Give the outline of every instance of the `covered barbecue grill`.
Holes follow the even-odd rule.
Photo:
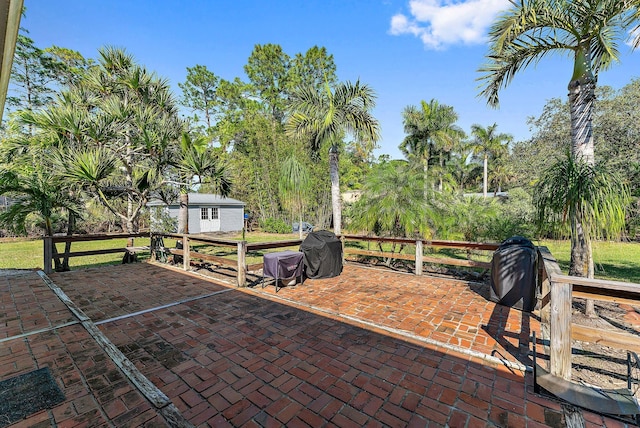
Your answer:
[[[311,232],[302,243],[299,250],[304,254],[304,268],[305,276],[313,279],[337,277],[342,271],[342,246],[341,242],[334,233],[324,230],[315,232]]]

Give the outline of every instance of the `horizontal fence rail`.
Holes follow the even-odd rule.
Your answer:
[[[94,235],[76,235],[54,236],[45,236],[43,239],[43,265],[45,273],[49,274],[53,272],[52,265],[54,258],[61,259],[86,256],[119,253],[133,253],[149,248],[147,247],[134,247],[134,238],[145,238],[151,235],[147,232],[141,233],[96,234]],[[128,239],[127,247],[94,250],[76,251],[71,251],[71,245],[73,242],[106,241],[116,239]],[[65,243],[65,251],[59,253],[55,245],[59,243]]]
[[[591,327],[571,323],[573,297],[603,301],[630,304],[636,306],[640,305],[640,284],[597,279],[593,279],[564,275],[546,247],[539,247],[539,280],[541,289],[540,312],[542,333],[544,341],[549,344],[546,348],[549,356],[549,370],[550,374],[567,380],[571,380],[571,352],[572,340],[587,341],[614,348],[640,352],[640,336],[625,332],[613,332]]]
[[[457,241],[433,240],[427,240],[407,238],[385,237],[366,236],[346,234],[342,236],[344,252],[345,254],[413,261],[415,264],[415,275],[422,275],[424,263],[451,265],[465,267],[473,267],[485,269],[491,269],[491,263],[466,259],[461,259],[449,257],[437,257],[424,255],[424,247],[458,249],[471,251],[471,250],[494,251],[499,247],[499,244],[491,243],[484,243]],[[347,241],[352,241],[400,244],[403,245],[415,245],[415,254],[408,254],[404,253],[362,249],[349,247],[344,245]]]
[[[247,253],[268,249],[286,248],[299,245],[303,241],[298,239],[257,243],[248,243],[242,240],[232,240],[222,239],[200,235],[193,235],[169,233],[157,233],[153,232],[151,237],[163,237],[173,238],[182,242],[182,249],[164,247],[165,252],[183,257],[183,267],[186,271],[190,268],[191,260],[200,260],[235,269],[237,272],[237,282],[238,286],[245,286],[247,273],[259,270],[263,267],[263,263],[247,264]],[[216,255],[211,255],[193,250],[194,242],[211,246],[233,248],[235,249],[235,258]],[[158,250],[152,246],[152,259],[156,259],[155,253]]]
[[[200,234],[184,234],[157,232],[150,233],[120,234],[86,235],[47,237],[44,240],[45,271],[51,272],[52,261],[54,257],[75,257],[123,252],[133,253],[143,250],[150,250],[152,260],[157,260],[160,253],[181,257],[183,268],[189,270],[193,259],[237,270],[237,282],[239,286],[245,286],[247,273],[260,270],[263,266],[263,262],[247,264],[247,257],[256,252],[299,246],[304,241],[300,239],[292,239],[277,241],[249,243],[243,240],[222,239]],[[343,254],[397,259],[415,262],[415,275],[422,275],[424,263],[448,265],[486,269],[490,269],[490,263],[467,258],[435,257],[424,254],[424,248],[447,248],[471,251],[493,251],[498,248],[498,244],[469,242],[369,236],[345,234],[340,236],[343,246]],[[68,244],[74,242],[129,238],[127,247],[80,251],[67,251],[59,253],[52,250],[57,242]],[[345,246],[346,242],[363,242],[392,243],[406,245],[415,245],[415,253],[411,254],[383,251],[366,250]],[[199,245],[233,249],[228,255],[208,254],[198,250]],[[133,247],[133,239],[149,237],[151,242],[149,246]],[[159,238],[169,238],[181,243],[182,248],[166,246]]]

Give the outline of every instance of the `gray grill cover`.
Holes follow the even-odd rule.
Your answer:
[[[342,245],[340,240],[330,231],[324,230],[310,233],[302,243],[299,250],[304,254],[304,268],[306,277],[314,279],[325,278],[329,278],[337,276],[342,272]]]
[[[281,280],[285,280],[300,276],[302,275],[302,265],[303,253],[292,251],[281,251],[283,252],[269,253],[265,254],[263,258],[263,275]]]

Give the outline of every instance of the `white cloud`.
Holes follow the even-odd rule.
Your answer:
[[[413,0],[409,1],[410,17],[400,14],[394,15],[391,19],[390,34],[395,35],[410,34],[420,38],[427,49],[442,49],[450,45],[459,44],[477,44],[485,42],[487,30],[498,13],[508,8],[512,4],[507,0]]]

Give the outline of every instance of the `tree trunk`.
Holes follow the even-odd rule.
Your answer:
[[[336,145],[332,145],[329,152],[330,177],[331,181],[331,189],[332,205],[334,229],[334,233],[337,235],[341,235],[341,201],[339,177],[339,164],[338,149]]]
[[[55,243],[52,243],[52,258],[54,262],[54,271],[58,272],[62,271],[62,266],[60,258]],[[53,237],[53,232],[52,225],[50,217],[45,217],[45,232],[46,236]]]
[[[439,161],[440,172],[439,173],[438,190],[441,194],[443,190],[443,181],[444,165],[444,161],[442,152],[440,152]]]
[[[428,166],[429,158],[427,157],[422,160],[423,166],[423,172],[424,188],[423,193],[425,201],[426,200],[428,199],[428,190],[429,192],[428,183]]]
[[[75,221],[76,219],[74,214],[69,209],[68,215],[68,219],[67,236],[71,236],[75,228]],[[62,260],[62,271],[70,271],[69,260],[69,256],[65,255]],[[71,242],[65,242],[65,253],[69,253],[71,250]]]
[[[133,188],[133,177],[131,172],[133,161],[133,153],[131,145],[131,141],[128,134],[125,138],[126,145],[127,145],[125,161],[126,161],[126,173],[125,178],[126,186],[129,190]],[[130,190],[127,193],[127,202],[126,227],[128,233],[134,233],[133,210],[133,196]]]
[[[589,277],[589,264],[590,243],[587,235],[584,230],[582,222],[577,217],[571,220],[572,224],[571,243],[571,253],[569,271],[570,275],[582,277]]]
[[[595,98],[595,82],[585,82],[579,80],[570,82],[569,89],[569,98],[571,113],[571,155],[576,160],[581,160],[591,165],[595,164],[594,149],[594,142],[592,132],[593,103]]]
[[[189,198],[188,193],[180,192],[179,199],[178,229],[178,234],[189,234],[188,220],[188,216]]]
[[[574,73],[568,86],[571,121],[571,154],[574,160],[586,162],[591,165],[595,163],[594,152],[594,142],[592,132],[593,105],[595,98],[595,88],[596,82],[591,69],[590,45],[584,43],[576,52],[574,63]],[[594,278],[591,244],[585,219],[578,217],[572,219],[571,260],[569,274],[583,277]],[[589,316],[596,316],[593,300],[587,302],[585,314]]]
[[[483,163],[483,197],[485,198],[487,197],[488,183],[488,154],[486,153],[484,154]]]

